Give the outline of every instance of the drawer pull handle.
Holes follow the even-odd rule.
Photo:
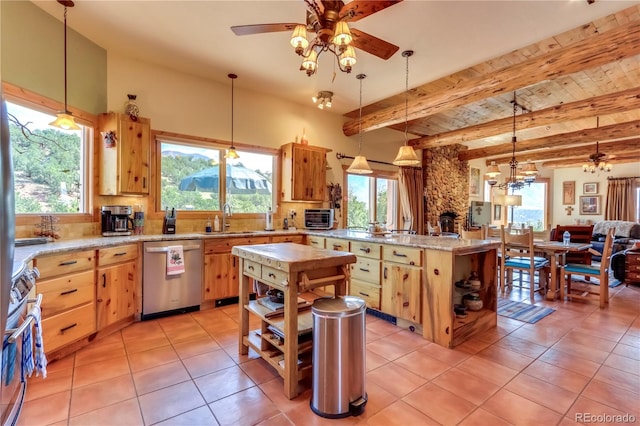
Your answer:
[[[317,246],[318,242],[319,241],[313,241],[312,239],[311,243],[314,244],[316,244]]]
[[[127,254],[127,252],[118,252],[120,253],[115,253],[114,256],[122,256]]]
[[[103,273],[102,275],[103,281],[103,285],[102,283],[103,288],[106,288],[106,273]]]
[[[342,248],[342,245],[338,245],[334,244],[333,247],[334,250],[338,250]]]
[[[410,261],[409,265],[410,264],[411,265],[415,265],[415,262],[414,261]]]
[[[385,266],[383,275],[384,279],[387,279],[387,266],[386,268]]]
[[[359,292],[359,294],[366,297],[370,297],[370,295],[362,292]]]
[[[63,334],[67,331],[77,326],[77,323],[74,323],[66,327],[60,329],[60,333]]]
[[[370,272],[370,270],[368,269],[363,268],[359,268],[361,271],[366,272]]]
[[[406,308],[407,307],[409,306],[409,302],[403,302],[403,305],[402,306]]]
[[[78,291],[77,287],[76,289],[73,289],[66,291],[60,293],[60,296],[66,295],[74,293]]]
[[[254,266],[250,265],[246,267],[248,268],[247,269],[254,271],[252,270],[254,270]]]
[[[394,256],[401,257],[405,257],[406,259],[407,255],[406,254],[400,253],[394,250],[393,253]]]
[[[364,248],[360,248],[359,250],[364,252],[366,253],[370,253],[371,251],[372,250],[368,247]]]
[[[69,260],[71,261],[66,261],[59,264],[59,266],[67,266],[75,264],[79,263],[78,262],[77,260]]]
[[[405,273],[403,276],[403,281],[406,281],[408,279],[409,275],[410,274]]]
[[[268,273],[268,276],[271,278],[276,278],[276,275],[273,273]]]

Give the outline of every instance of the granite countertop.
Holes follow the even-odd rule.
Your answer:
[[[363,231],[341,230],[317,231],[298,229],[296,230],[256,231],[239,231],[220,233],[206,233],[202,232],[179,234],[138,235],[114,237],[106,237],[98,236],[58,241],[44,244],[16,247],[14,256],[13,271],[14,279],[27,263],[38,256],[62,253],[70,251],[106,248],[126,244],[142,242],[198,239],[202,240],[209,239],[234,238],[264,236],[281,236],[301,234],[379,243],[456,252],[466,252],[480,249],[499,248],[500,242],[485,240],[462,240],[456,238],[401,234],[373,235]]]

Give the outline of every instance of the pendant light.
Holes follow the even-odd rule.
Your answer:
[[[408,97],[409,89],[408,85],[409,73],[409,58],[415,53],[411,50],[402,51],[402,56],[406,58],[406,68],[405,91],[405,129],[404,133],[405,139],[405,144],[400,148],[396,157],[393,162],[394,165],[399,166],[411,166],[418,165],[422,162],[418,158],[413,148],[408,145]]]
[[[240,157],[236,151],[234,144],[234,135],[233,131],[234,125],[234,81],[238,76],[232,73],[227,75],[231,80],[231,89],[232,87],[231,94],[231,145],[225,154],[225,158],[230,159],[237,159]]]
[[[64,111],[57,114],[57,118],[48,125],[66,130],[80,130],[81,128],[76,124],[72,114],[68,109],[67,104],[67,7],[74,7],[74,2],[71,0],[58,0],[59,3],[64,6]]]
[[[364,74],[358,74],[356,77],[360,82],[359,114],[359,139],[358,148],[359,146],[358,154],[350,166],[347,170],[347,172],[358,174],[371,174],[372,170],[368,164],[365,156],[361,155],[362,137],[362,80],[367,76]]]

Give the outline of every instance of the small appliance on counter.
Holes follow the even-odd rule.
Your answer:
[[[166,207],[165,216],[163,222],[163,234],[176,234],[176,212],[174,207],[170,210]]]
[[[101,206],[101,218],[102,222],[101,224],[102,236],[126,236],[132,234],[133,224],[133,220],[131,216],[133,210],[131,206],[116,205],[112,206]]]
[[[265,226],[265,231],[272,231],[274,230],[273,217],[273,213],[271,209],[270,207],[266,213],[265,218],[266,225]]]
[[[324,208],[320,209],[304,209],[304,227],[307,229],[324,230],[328,230],[333,228],[334,222],[334,209],[329,209]]]

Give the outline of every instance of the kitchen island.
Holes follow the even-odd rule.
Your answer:
[[[310,352],[311,346],[299,342],[299,336],[311,330],[310,312],[304,312],[299,320],[298,309],[298,295],[318,287],[334,285],[336,297],[345,294],[350,271],[347,265],[356,261],[356,255],[338,251],[321,249],[294,243],[234,246],[231,253],[239,257],[240,264],[239,303],[240,318],[239,345],[239,354],[247,354],[250,347],[263,357],[284,378],[284,393],[290,400],[298,395],[298,381],[310,373],[311,361],[302,352]],[[251,285],[255,279],[283,292],[284,296],[284,307],[283,316],[267,318],[267,310],[257,302],[250,302]],[[249,331],[249,315],[250,311],[261,319],[261,330]],[[284,341],[274,339],[273,328],[280,333]]]

